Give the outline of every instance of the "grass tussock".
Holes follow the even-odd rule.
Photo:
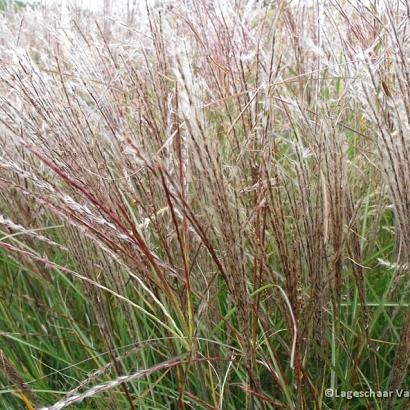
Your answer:
[[[373,5],[339,0],[304,5],[282,0],[272,2],[181,0],[108,8],[103,13],[72,7],[13,7],[0,15],[0,341],[1,409],[56,409],[273,409],[397,409],[406,407],[406,398],[361,397],[350,400],[326,397],[325,391],[392,391],[409,389],[410,323],[408,266],[410,262],[410,92],[409,6],[398,0]]]

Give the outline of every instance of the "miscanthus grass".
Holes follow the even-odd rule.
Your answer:
[[[73,7],[22,6],[13,2],[1,3],[0,31],[0,408],[5,409],[289,409],[407,409],[407,398],[366,395],[349,400],[325,395],[326,390],[363,392],[409,390],[410,324],[409,293],[410,233],[410,11],[407,1],[362,2],[335,0],[325,2],[180,0],[151,2],[106,2],[103,12]]]

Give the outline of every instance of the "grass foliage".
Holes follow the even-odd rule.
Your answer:
[[[189,0],[109,6],[101,13],[77,8],[25,7],[0,14],[0,372],[2,409],[197,409],[405,409],[410,399],[370,397],[347,399],[326,397],[325,389],[373,391],[409,388],[410,326],[409,291],[410,233],[410,49],[409,5],[406,1],[356,2],[337,0],[308,4],[279,0],[273,2]]]

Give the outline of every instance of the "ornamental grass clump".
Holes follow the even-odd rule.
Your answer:
[[[376,5],[338,0],[326,2],[180,0],[173,2],[122,2],[99,11],[75,6],[13,6],[1,14],[0,31],[0,341],[1,408],[10,409],[208,409],[343,409],[348,403],[337,393],[409,390],[410,325],[408,275],[410,259],[410,186],[409,133],[410,127],[409,8],[398,0]],[[349,401],[350,408],[403,408],[406,398],[364,394]]]

